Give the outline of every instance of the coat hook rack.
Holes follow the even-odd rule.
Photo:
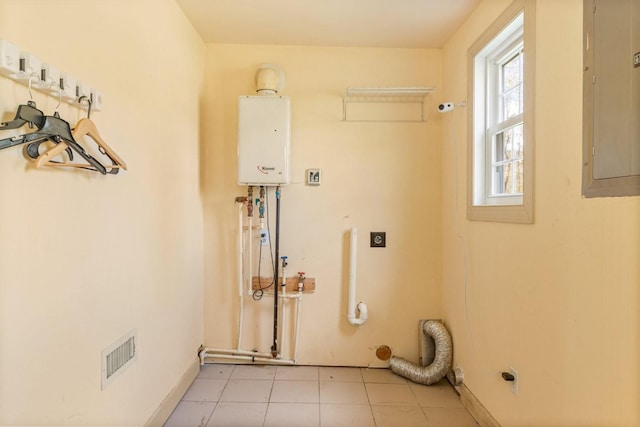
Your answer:
[[[33,89],[51,96],[59,97],[63,101],[76,107],[80,107],[84,105],[78,100],[82,97],[88,97],[91,101],[92,111],[102,111],[102,95],[98,90],[89,86],[85,83],[64,72],[60,72],[58,68],[48,63],[43,63],[34,55],[21,49],[8,41],[0,39],[0,74],[18,83],[29,86]]]

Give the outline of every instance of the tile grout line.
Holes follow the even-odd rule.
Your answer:
[[[271,385],[267,399],[267,406],[265,411],[263,420],[262,425],[264,427],[266,424],[267,415],[269,414],[269,409],[271,405],[271,400],[275,383],[275,379],[277,375],[277,368],[276,366],[276,371],[271,381]]]
[[[202,427],[206,427],[208,425],[217,409],[219,405],[220,401],[220,399],[222,396],[229,383],[229,380],[231,376],[231,374],[235,368],[234,367],[229,375],[229,378],[225,378],[225,384],[216,400],[215,405],[206,422]]]
[[[373,412],[372,404],[370,398],[368,389],[366,385],[368,385],[367,384],[362,373],[362,367],[359,371],[359,373],[362,379],[362,383],[365,389],[365,393],[367,397],[367,399],[369,410],[375,426],[377,427],[378,425],[375,415]]]

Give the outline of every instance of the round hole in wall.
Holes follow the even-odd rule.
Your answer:
[[[390,359],[392,353],[390,348],[386,345],[382,345],[377,348],[376,353],[377,358],[381,360],[385,361]]]

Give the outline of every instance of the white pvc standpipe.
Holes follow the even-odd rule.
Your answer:
[[[352,228],[350,236],[350,255],[349,278],[348,316],[348,319],[351,325],[359,326],[363,324],[367,321],[368,317],[367,307],[365,303],[361,302],[357,303],[357,308],[360,314],[359,319],[356,315],[356,282],[357,273],[356,269],[357,259],[357,228]]]
[[[239,304],[239,322],[238,329],[237,348],[238,350],[242,348],[243,317],[244,301],[243,282],[244,278],[243,271],[244,247],[243,215],[243,203],[238,203],[238,245],[239,257],[237,261],[237,268],[239,295],[240,299]]]
[[[295,330],[294,337],[293,358],[292,356],[294,363],[297,359],[297,349],[299,333],[299,321],[300,307],[302,296],[302,292],[298,292],[297,295],[296,308],[296,312],[295,317],[296,315]]]
[[[201,364],[204,364],[204,359],[208,357],[218,359],[241,360],[255,362],[262,362],[268,364],[281,364],[292,365],[296,363],[293,360],[283,359],[275,359],[269,354],[263,356],[263,355],[252,354],[248,355],[234,354],[227,354],[217,353],[212,350],[214,349],[205,349],[200,353]],[[213,354],[206,354],[208,353],[215,353]]]
[[[247,295],[252,295],[252,281],[253,259],[253,227],[252,222],[253,224],[253,218],[251,215],[248,220],[248,270],[247,291]],[[248,202],[251,203],[251,201]]]
[[[282,301],[282,310],[281,308],[282,314],[281,326],[280,347],[280,352],[281,354],[285,354],[285,350],[286,332],[287,328],[286,327],[286,304],[287,298],[284,294],[280,297]]]

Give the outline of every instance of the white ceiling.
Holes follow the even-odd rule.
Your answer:
[[[412,48],[437,48],[443,46],[481,0],[282,0],[176,0],[205,42],[210,43],[340,46]]]

